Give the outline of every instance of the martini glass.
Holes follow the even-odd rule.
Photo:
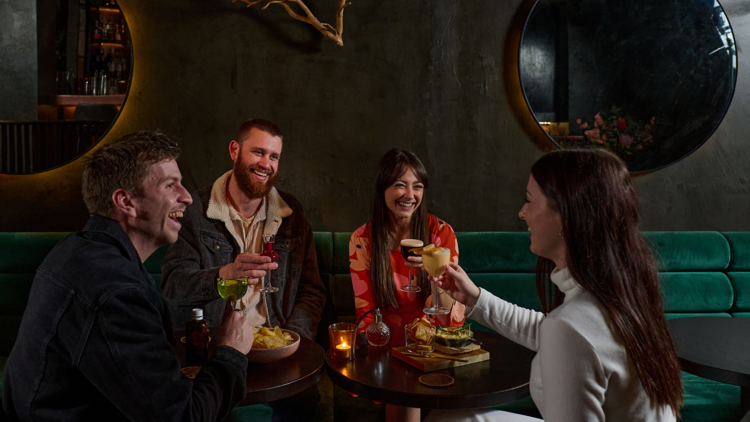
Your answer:
[[[450,250],[446,248],[441,248],[437,251],[422,254],[423,264],[425,269],[433,278],[437,278],[445,272],[445,266],[449,264],[450,260]],[[451,311],[447,308],[439,306],[438,299],[437,287],[434,281],[431,281],[431,285],[433,301],[433,306],[429,308],[424,308],[423,313],[430,315],[445,315]]]
[[[244,277],[237,279],[223,279],[221,278],[217,279],[217,289],[220,296],[224,299],[230,302],[232,309],[236,309],[236,301],[241,298],[246,294],[248,287],[248,279]]]
[[[271,234],[262,234],[263,242],[263,249],[260,256],[266,256],[271,258],[271,262],[276,262],[278,258],[278,254],[275,250],[275,235]],[[267,275],[267,279],[268,283],[264,283],[264,287],[260,288],[260,292],[267,293],[276,293],[279,289],[271,285],[271,270],[268,270]]]
[[[423,241],[415,239],[404,239],[400,241],[401,254],[405,261],[409,263],[408,258],[412,256],[417,256],[417,254],[410,251],[410,249],[422,247],[423,245]],[[412,280],[416,280],[416,275],[413,268],[409,268],[409,284],[405,286],[400,287],[399,290],[405,292],[412,293],[421,292],[421,287],[414,285]]]

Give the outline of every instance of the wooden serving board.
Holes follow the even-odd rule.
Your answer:
[[[443,356],[468,360],[468,362],[464,362],[416,356],[411,355],[409,351],[404,347],[396,347],[391,350],[392,356],[409,364],[424,372],[428,372],[443,369],[468,365],[484,361],[489,359],[489,352],[482,349],[477,349],[465,354],[457,355],[450,355],[444,354],[436,350],[429,354],[439,356]]]
[[[463,347],[451,347],[445,346],[435,343],[434,346],[437,351],[444,353],[448,355],[457,355],[467,353],[481,348],[481,346],[477,344],[472,343],[467,346]]]

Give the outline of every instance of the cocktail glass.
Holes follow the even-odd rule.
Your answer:
[[[439,248],[441,249],[431,252],[423,253],[422,255],[423,265],[425,269],[433,278],[437,278],[445,272],[444,267],[450,263],[450,250],[446,248]],[[438,288],[433,280],[431,284],[433,302],[433,306],[428,308],[423,309],[423,313],[430,315],[445,315],[451,311],[447,308],[439,306],[438,297]]]
[[[246,277],[238,279],[223,279],[221,278],[217,279],[217,290],[222,298],[230,302],[232,309],[236,309],[236,302],[246,294],[248,287],[248,281]]]
[[[404,239],[400,241],[401,254],[405,261],[409,262],[407,257],[414,256],[418,255],[410,250],[410,249],[422,247],[424,243],[420,240],[414,239]],[[405,292],[413,293],[420,292],[421,288],[418,286],[413,284],[413,280],[416,280],[416,274],[414,268],[410,268],[409,273],[409,284],[405,286],[400,287],[399,290]]]
[[[271,262],[276,262],[278,258],[278,254],[275,250],[275,236],[272,234],[262,234],[263,244],[263,249],[261,253],[262,256],[266,256],[271,258]],[[271,285],[271,269],[267,273],[267,283],[264,283],[264,285],[260,290],[261,292],[266,293],[276,293],[279,289]]]

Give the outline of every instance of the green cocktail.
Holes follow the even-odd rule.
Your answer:
[[[246,277],[241,279],[217,279],[217,289],[220,296],[231,303],[233,308],[235,308],[235,304],[238,299],[243,297],[246,293],[248,288],[248,281]]]

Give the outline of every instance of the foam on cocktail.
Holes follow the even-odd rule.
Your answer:
[[[406,247],[415,248],[423,246],[423,242],[421,240],[413,239],[402,239],[400,243],[401,245]]]

